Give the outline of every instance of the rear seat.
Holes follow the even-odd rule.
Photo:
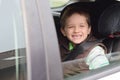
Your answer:
[[[120,32],[120,27],[117,29],[118,31],[113,31],[113,28],[117,28],[119,26],[115,27],[113,27],[117,24],[116,22],[117,20],[119,24],[120,23],[119,18],[120,20],[120,17],[116,18],[115,22],[113,22],[113,18],[116,17],[116,13],[117,15],[120,11],[120,9],[119,4],[120,5],[117,1],[118,4],[115,3],[117,2],[111,2],[113,1],[109,2],[108,0],[109,3],[108,4],[103,6],[102,5],[101,6],[99,2],[80,2],[76,3],[76,6],[85,8],[89,9],[91,16],[92,26],[94,30],[95,38],[96,36],[99,40],[99,37],[103,39],[104,39],[103,42],[106,46],[108,50],[108,53],[120,51],[120,46],[119,48],[120,42],[120,37],[115,37],[117,36],[111,37],[111,36],[117,32],[119,31]],[[59,44],[60,45],[66,43],[66,41],[65,37],[61,34],[60,29],[59,16],[54,16],[55,22],[57,33]],[[118,7],[119,7],[119,9],[113,9],[117,7]],[[110,4],[111,5],[114,7],[111,8]],[[107,31],[110,30],[111,30],[111,32]],[[110,6],[109,8],[106,7]],[[102,11],[103,13],[101,16]],[[98,22],[99,17],[100,19]],[[113,34],[110,33],[112,32]],[[97,4],[99,3],[99,5]]]
[[[98,32],[102,35],[104,39],[103,42],[106,46],[108,50],[108,53],[119,52],[120,50],[120,3],[119,2],[110,6],[106,9],[104,11],[101,15],[98,23]]]

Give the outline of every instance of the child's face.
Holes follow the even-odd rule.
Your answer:
[[[91,28],[91,26],[90,28],[87,22],[86,17],[83,15],[77,14],[79,13],[73,13],[75,14],[71,14],[73,15],[71,16],[66,20],[66,24],[63,30],[61,27],[62,34],[68,38],[72,43],[77,44],[81,43],[82,42],[87,38],[88,34],[90,34]]]

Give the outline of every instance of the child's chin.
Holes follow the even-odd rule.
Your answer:
[[[74,42],[74,44],[80,44],[82,42]]]

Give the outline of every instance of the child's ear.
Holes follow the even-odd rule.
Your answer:
[[[61,27],[60,29],[62,34],[64,35],[62,36],[66,36],[65,30]]]

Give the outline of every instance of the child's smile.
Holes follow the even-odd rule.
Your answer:
[[[79,13],[75,13],[73,14],[68,18],[67,18],[66,22],[66,26],[65,27],[62,31],[63,35],[67,37],[73,44],[78,44],[84,41],[88,36],[89,33],[90,35],[91,28],[89,27],[85,16],[83,15],[77,14]]]

